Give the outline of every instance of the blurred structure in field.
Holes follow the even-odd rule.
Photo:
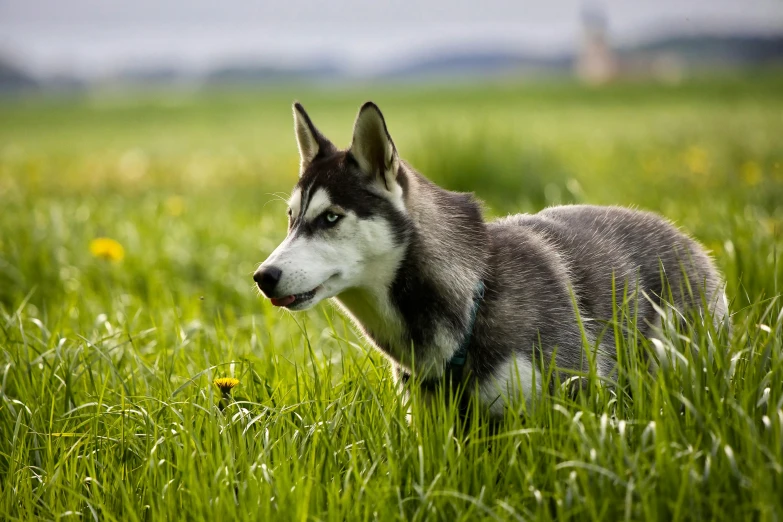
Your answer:
[[[736,72],[744,69],[783,68],[783,36],[715,35],[663,35],[657,39],[632,45],[613,46],[608,17],[603,10],[592,7],[583,11],[581,46],[573,61],[573,72],[580,81],[588,85],[599,86],[618,80],[655,81],[671,85],[681,83],[687,76],[719,71]]]
[[[481,3],[444,0],[397,0],[394,10],[382,3],[357,0],[333,0],[332,9],[314,10],[307,0],[290,0],[282,3],[235,0],[230,11],[209,0],[136,0],[130,3],[92,0],[0,2],[0,92],[56,92],[161,89],[176,91],[229,86],[258,87],[302,84],[321,86],[394,82],[401,84],[476,82],[526,78],[573,79],[596,87],[618,80],[658,81],[674,85],[689,76],[715,72],[736,74],[768,68],[783,69],[783,2],[779,0],[553,0],[546,2],[516,2],[485,0]]]
[[[582,45],[578,58],[575,63],[575,71],[577,75],[583,82],[593,85],[598,85],[606,83],[614,78],[617,72],[617,62],[613,51],[608,41],[606,16],[600,11],[594,8],[588,8],[583,13],[583,22],[584,32],[582,40]]]

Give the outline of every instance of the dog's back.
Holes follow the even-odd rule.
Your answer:
[[[487,224],[492,242],[488,290],[481,314],[492,321],[480,325],[482,344],[495,347],[496,358],[485,358],[483,370],[495,375],[504,355],[521,351],[529,358],[539,346],[547,360],[556,347],[558,367],[575,369],[585,369],[586,359],[581,350],[582,338],[573,303],[577,305],[585,332],[592,343],[598,338],[606,353],[598,357],[599,371],[609,372],[614,364],[613,358],[605,355],[613,353],[613,328],[606,326],[623,307],[635,314],[639,331],[648,337],[660,319],[652,304],[665,308],[667,303],[683,314],[702,311],[706,302],[716,324],[728,315],[721,280],[711,260],[700,245],[655,214],[622,208],[576,205],[549,208],[535,215],[515,215]],[[506,350],[496,348],[500,345],[508,345]]]

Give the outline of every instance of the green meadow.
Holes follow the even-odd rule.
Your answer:
[[[511,81],[489,85],[241,89],[210,92],[100,93],[78,97],[0,98],[0,520],[174,520],[450,520],[783,520],[783,126],[783,73],[749,73],[745,76],[692,80],[676,87],[631,83],[592,89],[569,83]],[[415,384],[410,403],[395,393],[387,364],[327,302],[297,316],[273,307],[255,291],[251,273],[286,234],[286,196],[296,180],[298,160],[290,111],[293,99],[301,101],[318,127],[337,144],[348,145],[357,108],[369,98],[380,105],[401,155],[422,173],[452,190],[472,191],[485,201],[487,218],[564,203],[620,204],[658,211],[704,243],[726,277],[734,327],[730,336],[698,321],[671,332],[658,348],[627,327],[628,309],[620,309],[610,328],[619,331],[617,381],[603,384],[592,374],[578,396],[559,386],[492,426],[477,415],[464,425],[452,407],[421,408]],[[212,379],[231,376],[240,382],[225,401]],[[646,371],[645,357],[655,357],[661,368],[656,374]]]

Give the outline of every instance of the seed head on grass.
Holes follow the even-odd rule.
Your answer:
[[[89,247],[91,254],[95,257],[117,262],[122,260],[124,257],[124,248],[119,242],[113,239],[104,237],[100,237],[90,241]]]

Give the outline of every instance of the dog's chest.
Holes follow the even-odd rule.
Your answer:
[[[365,291],[352,289],[344,292],[335,300],[342,309],[377,347],[398,363],[405,364],[406,359],[410,359],[410,347],[407,341],[408,337],[402,316],[386,297],[374,295]]]

